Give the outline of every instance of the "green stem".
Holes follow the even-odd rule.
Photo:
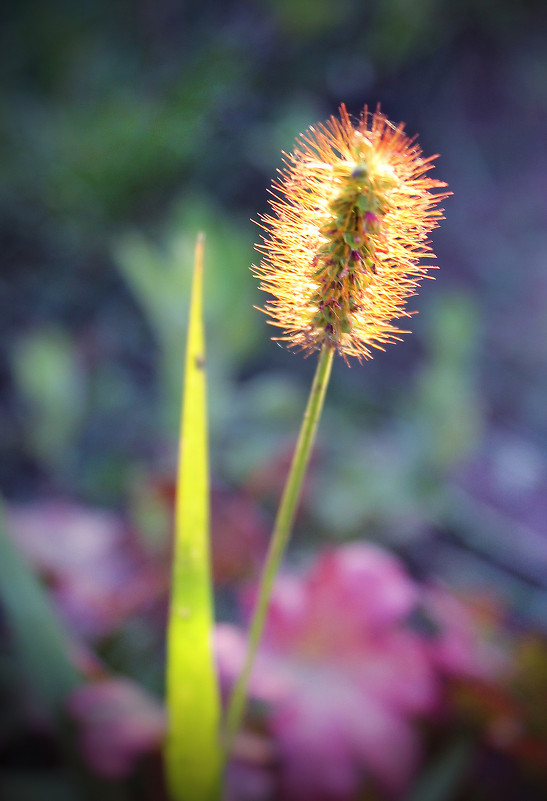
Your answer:
[[[256,606],[250,628],[248,649],[245,662],[240,675],[234,687],[229,703],[226,716],[225,739],[226,755],[230,754],[245,711],[250,675],[263,630],[273,586],[292,528],[300,495],[303,480],[315,437],[331,372],[334,350],[330,347],[324,345],[321,351],[292,462],[279,507],[269,548],[262,574]]]

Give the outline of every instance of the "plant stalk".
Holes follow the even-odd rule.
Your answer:
[[[240,675],[231,694],[226,714],[225,735],[225,752],[227,759],[231,752],[245,712],[250,678],[253,664],[264,627],[269,603],[274,583],[293,525],[304,477],[314,442],[331,372],[334,350],[331,346],[323,345],[318,361],[294,454],[276,518],[274,528],[261,578],[256,605],[250,628],[247,655]]]

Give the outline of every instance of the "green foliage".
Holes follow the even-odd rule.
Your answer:
[[[210,332],[210,349],[213,354],[213,380],[219,380],[222,374],[230,373],[240,363],[251,356],[260,340],[261,316],[251,307],[256,300],[255,287],[250,278],[249,265],[253,256],[250,226],[245,230],[239,221],[231,219],[211,202],[197,198],[190,198],[181,203],[174,213],[172,221],[163,240],[157,245],[141,234],[132,232],[120,237],[115,246],[116,261],[129,286],[145,315],[159,345],[160,367],[160,384],[162,395],[162,418],[168,430],[175,431],[180,405],[180,346],[187,321],[185,302],[190,290],[190,276],[180,269],[180,264],[190,261],[195,233],[201,227],[207,236],[206,275],[207,316]]]
[[[24,61],[26,54],[36,59],[36,65],[16,64],[10,89],[15,92],[15,101],[9,91],[0,96],[0,147],[6,156],[0,182],[0,197],[16,195],[22,203],[38,204],[64,230],[88,236],[131,217],[149,195],[162,187],[170,187],[206,156],[216,103],[240,81],[243,62],[231,46],[214,32],[187,49],[176,70],[158,71],[155,81],[144,77],[130,46],[121,52],[107,39],[99,21],[77,20],[78,14],[68,15],[53,4],[44,12],[37,4],[33,19],[15,18],[11,28],[7,27],[3,50],[13,55],[14,61]],[[11,52],[18,35],[26,45],[30,26],[36,52]],[[55,39],[63,29],[68,45],[53,52],[49,36]],[[35,66],[47,80],[34,86],[32,79]],[[59,19],[59,30],[51,31],[51,19]],[[125,20],[116,21],[123,29]]]
[[[69,693],[77,687],[81,680],[71,658],[69,640],[53,609],[48,595],[6,533],[3,512],[0,507],[0,596],[7,621],[25,677],[44,705],[52,713],[60,714]]]
[[[340,537],[357,536],[362,529],[381,538],[403,539],[416,533],[441,501],[448,473],[472,452],[480,438],[482,426],[482,412],[478,391],[476,369],[477,311],[469,298],[460,294],[447,294],[437,298],[421,327],[421,337],[426,354],[418,370],[394,399],[388,414],[397,411],[398,423],[376,425],[372,432],[370,411],[357,417],[333,416],[330,432],[325,438],[329,454],[325,461],[328,469],[318,471],[313,509],[318,521],[328,534]]]
[[[19,341],[13,353],[12,362],[18,393],[27,411],[26,432],[30,449],[42,461],[51,468],[57,469],[70,460],[75,438],[82,424],[86,405],[85,388],[85,376],[73,340],[63,329],[51,328],[30,333]]]
[[[430,356],[424,363],[413,400],[414,415],[420,431],[424,457],[433,471],[444,471],[465,457],[480,438],[482,412],[478,392],[475,359],[478,337],[478,310],[469,297],[463,294],[451,294],[439,298],[434,308],[430,310],[427,340]]]
[[[465,774],[473,754],[473,741],[461,737],[448,744],[442,753],[427,768],[417,782],[416,786],[405,799],[405,801],[451,801],[457,798],[460,785],[465,781]]]
[[[82,796],[72,784],[65,775],[52,776],[50,771],[28,774],[21,772],[10,771],[8,775],[3,775],[0,779],[0,790],[5,798],[11,801],[50,801],[54,799],[58,801],[82,801]]]

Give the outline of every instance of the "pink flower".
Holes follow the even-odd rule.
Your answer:
[[[165,716],[162,706],[132,682],[124,679],[110,679],[83,686],[72,694],[68,703],[69,712],[79,725],[80,749],[85,759],[94,772],[103,777],[113,779],[121,778],[131,773],[139,759],[146,753],[159,749],[165,733]]]
[[[431,586],[424,591],[424,609],[437,629],[436,636],[429,640],[430,655],[433,663],[446,675],[450,677],[491,681],[511,670],[510,660],[499,639],[491,636],[497,628],[491,609],[485,608],[487,614],[480,618],[479,611],[470,604],[462,601],[441,586]]]
[[[269,705],[269,724],[279,750],[280,762],[281,798],[291,801],[339,801],[355,797],[364,774],[393,795],[401,792],[409,782],[420,754],[420,739],[414,716],[431,711],[437,700],[437,683],[424,640],[404,624],[418,600],[418,589],[396,558],[370,545],[348,545],[322,554],[302,577],[284,576],[276,584],[265,633],[252,678],[252,695]],[[217,650],[221,675],[230,684],[239,672],[246,648],[245,636],[232,626],[219,626],[217,634]]]
[[[165,590],[166,579],[161,570],[146,560],[120,519],[110,512],[82,507],[71,503],[48,501],[8,509],[8,528],[16,543],[49,582],[54,599],[75,632],[93,639],[106,635],[120,626],[129,615],[140,609]]]

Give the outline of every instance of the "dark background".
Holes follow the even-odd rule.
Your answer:
[[[212,368],[213,470],[221,480],[238,485],[279,443],[279,430],[290,440],[313,365],[269,342],[267,325],[251,305],[261,302],[248,269],[259,230],[248,220],[266,209],[268,184],[297,133],[346,104],[354,114],[379,102],[393,121],[405,120],[409,134],[419,133],[424,153],[441,152],[436,173],[455,193],[446,203],[446,222],[433,236],[440,269],[412,304],[421,314],[412,321],[413,335],[363,367],[336,365],[324,430],[316,527],[328,538],[360,534],[410,539],[431,525],[428,495],[469,461],[489,463],[479,470],[481,485],[459,487],[471,504],[487,504],[502,529],[540,525],[539,495],[545,486],[545,328],[547,296],[545,215],[547,100],[546,8],[541,2],[328,2],[158,2],[7,3],[2,29],[1,218],[1,486],[6,498],[18,501],[61,492],[90,503],[123,506],[136,464],[146,472],[174,451],[170,437],[176,426],[189,265],[197,229],[207,234],[208,332]],[[490,527],[481,533],[489,558],[519,572],[511,553],[521,538],[506,536],[500,548]]]

